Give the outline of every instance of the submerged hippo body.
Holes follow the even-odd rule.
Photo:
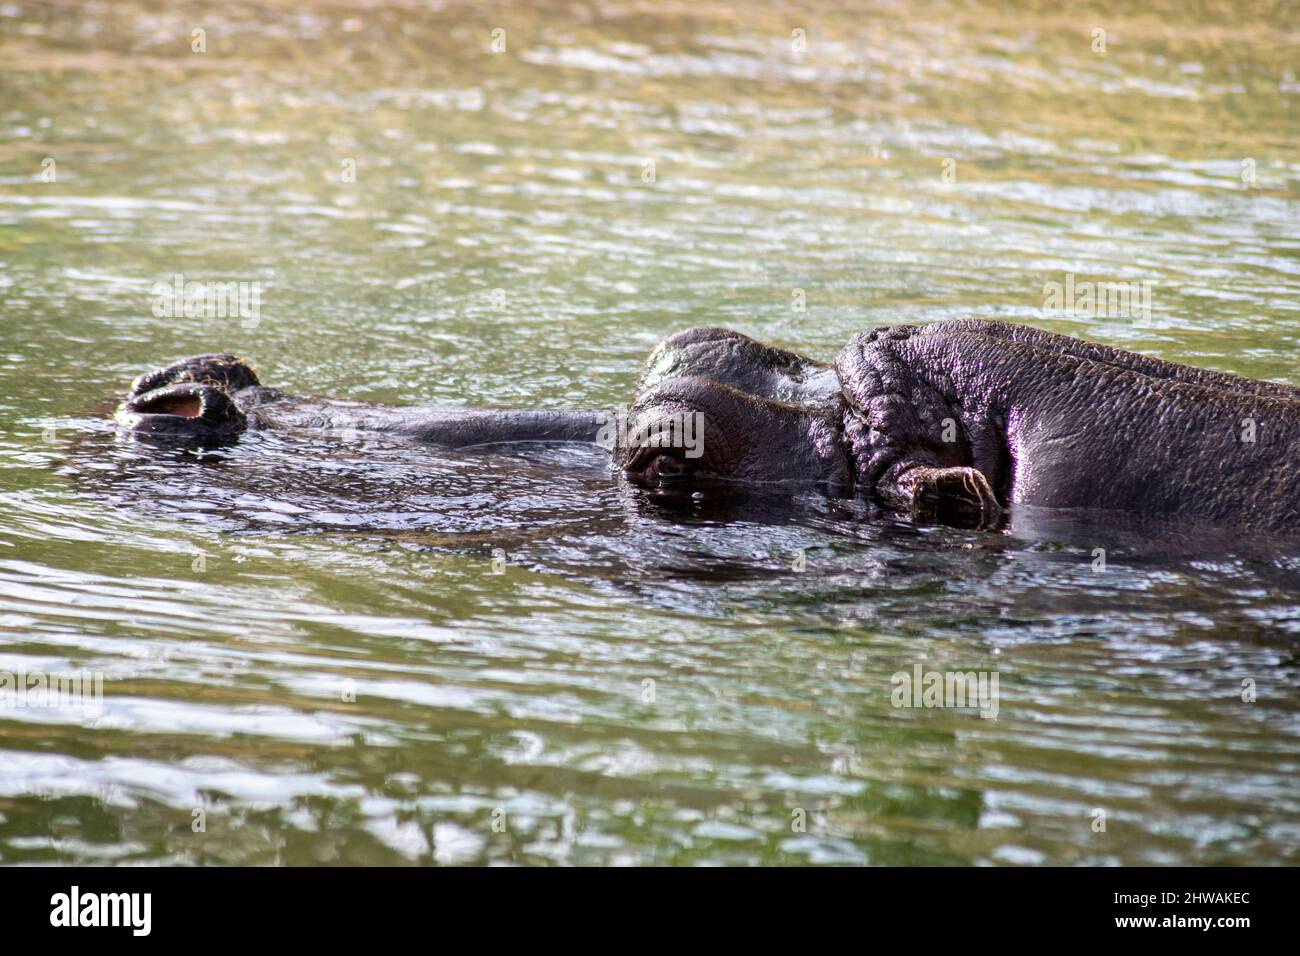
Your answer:
[[[633,401],[614,447],[614,461],[627,481],[653,488],[686,488],[717,483],[817,483],[835,496],[864,495],[914,515],[965,524],[990,524],[1018,504],[1184,516],[1286,532],[1296,530],[1300,513],[1300,389],[1171,363],[1019,325],[969,320],[877,329],[857,336],[828,365],[721,328],[695,328],[676,334],[655,348],[638,378]],[[599,412],[493,411],[452,408],[406,408],[291,397],[262,386],[246,363],[227,354],[195,357],[139,377],[115,418],[136,436],[209,444],[232,440],[245,428],[374,430],[454,450],[526,441],[606,443],[610,417]]]

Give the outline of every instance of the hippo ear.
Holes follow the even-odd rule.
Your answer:
[[[939,468],[915,466],[903,470],[893,484],[898,499],[905,500],[912,517],[935,520],[963,527],[994,527],[1003,513],[984,473],[970,466]]]

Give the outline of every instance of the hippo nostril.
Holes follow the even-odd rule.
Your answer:
[[[114,417],[119,425],[133,435],[150,439],[210,442],[230,440],[246,426],[246,417],[225,391],[210,385],[194,383],[178,383],[138,396],[128,398],[118,409]]]
[[[171,415],[184,418],[199,418],[203,412],[203,403],[200,395],[190,394],[165,394],[144,402],[136,402],[135,409],[138,413],[150,414]]]

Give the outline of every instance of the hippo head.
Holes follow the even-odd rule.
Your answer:
[[[965,526],[982,526],[999,520],[1000,504],[982,473],[970,466],[967,417],[927,389],[917,377],[883,363],[881,346],[916,333],[915,327],[895,327],[857,335],[831,365],[768,346],[733,331],[716,328],[692,328],[668,338],[653,351],[639,377],[624,442],[615,448],[615,461],[630,482],[669,492],[723,482],[773,486],[814,483],[833,496],[869,495],[896,509]],[[967,425],[957,441],[946,440],[943,424]]]
[[[994,492],[970,458],[984,447],[997,449],[996,417],[957,406],[891,356],[894,339],[905,342],[917,330],[900,326],[859,335],[841,352],[834,365],[818,362],[723,328],[692,328],[669,337],[652,352],[637,380],[633,401],[626,415],[606,417],[586,411],[511,410],[399,407],[291,396],[263,386],[246,362],[227,353],[194,356],[138,377],[114,418],[130,436],[170,444],[217,446],[233,442],[246,427],[327,429],[345,427],[383,432],[446,448],[465,450],[528,442],[596,442],[612,449],[616,465],[629,482],[661,492],[665,501],[710,485],[731,496],[742,486],[755,490],[815,485],[833,497],[872,496],[912,512],[931,503],[974,509],[982,518],[998,511]]]
[[[629,480],[644,487],[672,489],[717,482],[756,484],[817,483],[835,494],[850,494],[854,484],[853,470],[843,434],[845,404],[834,367],[756,341],[734,331],[710,327],[688,329],[665,340],[651,354],[639,376],[622,440],[614,445],[615,461]]]

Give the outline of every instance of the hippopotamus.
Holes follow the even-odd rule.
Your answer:
[[[812,485],[835,497],[864,496],[912,518],[966,526],[994,526],[1019,505],[1186,517],[1254,529],[1294,531],[1300,511],[1300,388],[1183,365],[1022,325],[986,320],[949,320],[923,325],[896,325],[858,334],[827,364],[723,328],[699,327],[676,333],[654,348],[638,376],[630,405],[622,416],[593,411],[498,410],[392,406],[290,396],[262,385],[249,363],[230,354],[203,354],[139,376],[114,416],[122,429],[142,439],[208,446],[234,441],[244,429],[341,429],[378,432],[447,449],[483,449],[519,442],[584,442],[608,446],[621,478],[649,490]]]

